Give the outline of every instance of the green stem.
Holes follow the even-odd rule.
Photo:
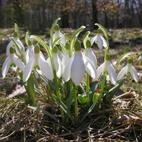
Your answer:
[[[87,88],[86,89],[88,93],[90,89],[90,78],[88,74],[86,78],[87,78],[87,87],[86,85]]]
[[[78,118],[78,105],[77,92],[77,88],[74,84],[73,87],[74,99],[75,103],[74,106],[75,120],[79,119]]]
[[[101,83],[101,93],[102,91],[101,95],[105,94],[104,93],[105,88],[106,84],[106,73],[103,73],[105,74],[101,77],[103,77]]]
[[[36,93],[34,87],[34,80],[33,75],[31,75],[27,82],[27,85],[24,87],[26,87],[27,95],[25,102],[30,105],[32,106],[36,106]]]
[[[88,74],[86,77],[87,78],[86,83],[87,87],[86,85],[86,93],[88,93],[89,97],[89,101],[91,105],[92,99],[92,95],[88,92],[90,92],[90,78]]]
[[[104,55],[105,53],[104,58],[105,61],[108,60],[109,50],[108,46],[105,50],[105,51]]]

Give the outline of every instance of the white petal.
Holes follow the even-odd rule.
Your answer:
[[[101,40],[102,39],[104,49],[105,48],[107,48],[107,43],[104,37],[100,35]]]
[[[25,55],[25,57],[26,65],[29,61],[29,57],[30,59],[29,55],[29,51],[28,50],[30,49],[27,49]]]
[[[40,55],[39,58],[39,66],[42,73],[47,79],[52,80],[53,78],[53,71],[51,65],[49,57],[47,60],[44,59],[42,55]]]
[[[97,76],[96,68],[94,66],[88,57],[84,56],[83,57],[84,63],[86,72],[93,78],[91,79],[95,79]]]
[[[71,78],[73,82],[77,85],[79,85],[83,78],[85,72],[85,68],[83,60],[82,53],[80,52],[76,52],[74,58],[71,69]]]
[[[57,77],[60,78],[62,74],[62,65],[61,60],[58,53],[57,53],[53,55],[54,66],[55,68]]]
[[[96,35],[96,38],[94,40],[97,45],[98,45],[99,49],[102,49],[103,47],[103,43],[102,39],[100,35]]]
[[[84,50],[84,55],[88,57],[96,69],[97,65],[97,60],[96,56],[91,48],[88,48]]]
[[[24,82],[28,80],[31,74],[35,60],[34,62],[34,58],[31,58],[28,63],[29,64],[26,64],[23,74],[23,80]]]
[[[52,39],[53,37],[53,42],[58,39],[57,43],[61,45],[61,46],[65,46],[66,42],[65,35],[59,31],[58,31],[54,33]]]
[[[94,35],[96,36],[91,39],[91,44],[95,43],[94,42],[98,45],[99,49],[102,49],[104,46],[106,48],[107,47],[107,43],[103,36],[100,34],[96,34],[98,35]]]
[[[52,48],[52,40],[50,38],[48,44],[49,44],[49,48]]]
[[[25,59],[27,64],[28,63],[30,58],[32,57],[33,59],[34,53],[34,47],[30,47],[28,48],[27,49],[25,55]]]
[[[131,65],[130,71],[132,78],[136,81],[134,82],[138,82],[138,73],[134,66]]]
[[[112,64],[109,62],[107,67],[109,76],[111,83],[115,85],[116,83],[116,73],[114,68]]]
[[[50,73],[51,75],[50,79],[51,81],[54,77],[53,70],[50,58],[48,58],[47,61],[48,64],[50,69]]]
[[[25,48],[23,44],[19,38],[18,38],[15,40],[16,42],[19,46],[21,50],[25,50]]]
[[[124,76],[128,73],[128,65],[126,65],[126,66],[122,68],[118,74],[117,79],[118,80],[122,80]]]
[[[9,57],[7,57],[3,64],[2,69],[2,75],[4,79],[6,75],[10,66],[11,62],[11,58]]]
[[[142,56],[141,54],[138,58],[138,61],[142,61]]]
[[[91,43],[92,46],[94,43],[97,39],[96,40],[97,36],[93,36],[95,37],[92,37],[90,41]]]
[[[97,78],[98,80],[103,73],[104,73],[106,65],[106,62],[104,62],[104,63],[100,65],[97,69]]]
[[[69,56],[68,54],[63,54],[62,63],[62,76],[64,80],[65,81],[69,81],[71,76],[71,67],[73,62],[74,56],[70,57]]]
[[[59,32],[60,40],[60,44],[64,46],[65,46],[66,42],[65,35],[63,33]]]
[[[20,68],[21,71],[24,71],[25,66],[23,62],[15,55],[13,55],[12,58],[12,62],[19,68]]]

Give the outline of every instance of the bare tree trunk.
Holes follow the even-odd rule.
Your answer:
[[[2,19],[2,1],[0,0],[0,19]],[[0,20],[0,27],[2,23],[2,20]]]
[[[108,13],[104,12],[104,18],[105,22],[104,20],[105,26],[106,27],[108,27],[108,19],[107,14]]]
[[[15,21],[13,22],[16,22],[21,25],[23,25],[24,21],[24,16],[23,12],[24,12],[22,8],[21,7],[21,2],[17,0],[15,0],[13,1],[14,15],[14,19]]]
[[[44,31],[46,27],[46,11],[45,13],[46,7],[46,1],[44,0],[42,0],[41,9],[42,7],[42,13],[41,11],[42,15],[41,16],[43,17],[40,17],[41,21],[40,26],[41,30]]]
[[[69,27],[69,13],[68,12],[63,10],[62,12],[61,10],[61,15],[62,23],[62,27],[65,28]],[[66,0],[64,2],[66,8],[67,2]]]
[[[120,26],[119,15],[119,10],[116,14],[116,19],[115,28],[119,27],[120,29],[121,24]],[[117,0],[117,4],[119,5],[119,3],[120,5],[119,0]]]
[[[76,9],[73,13],[73,28],[76,28],[77,26],[77,14]]]
[[[69,14],[68,13],[63,11],[64,12],[61,12],[62,26],[64,28],[68,28],[69,26]]]
[[[98,15],[97,7],[96,3],[97,5],[97,0],[92,0],[92,28],[94,28],[94,23],[98,23],[98,16],[97,18]]]
[[[137,9],[139,20],[140,25],[142,28],[142,1],[141,0],[137,0],[138,2],[139,7],[137,7]]]

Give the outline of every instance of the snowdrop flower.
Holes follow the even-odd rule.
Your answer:
[[[114,68],[112,64],[109,60],[106,60],[105,62],[98,67],[97,72],[97,78],[99,79],[101,75],[105,73],[106,71],[108,74],[109,78],[111,82],[111,83],[115,85],[116,83],[116,73]]]
[[[25,48],[23,44],[20,40],[19,38],[12,38],[13,40],[10,41],[9,44],[7,45],[7,48],[6,48],[6,54],[8,56],[10,54],[10,50],[15,44],[16,43],[19,46],[15,48],[15,50],[17,54],[20,55],[21,52],[23,52],[25,50]],[[15,40],[13,41],[13,40]],[[14,42],[15,41],[15,43]]]
[[[136,82],[138,82],[138,73],[134,66],[130,63],[127,64],[127,65],[123,67],[119,73],[118,72],[117,80],[122,80],[126,74],[127,75],[129,73],[130,73],[132,77],[135,81]]]
[[[63,69],[62,76],[64,80],[65,81],[69,81],[70,79],[76,84],[74,85],[79,85],[83,79],[85,72],[85,71],[94,79],[95,79],[97,75],[96,70],[97,65],[95,64],[97,64],[96,57],[92,50],[88,48],[89,49],[86,49],[83,53],[80,51],[75,52],[74,55],[73,54],[70,58],[69,54],[63,54],[62,61],[62,67]]]
[[[4,79],[7,74],[9,69],[9,68],[11,64],[15,64],[18,68],[21,68],[19,69],[23,71],[25,66],[23,62],[13,53],[15,53],[14,49],[10,48],[9,52],[6,59],[3,64],[2,69],[2,75]]]
[[[72,54],[71,58],[68,53],[63,53],[62,62],[62,76],[65,82],[69,81],[71,77],[71,70],[72,64],[74,57]]]
[[[28,63],[30,58],[33,56],[34,52],[34,46],[30,46],[32,47],[28,47],[25,54],[25,59],[26,65]]]
[[[42,55],[42,51],[41,53],[38,48],[33,49],[35,50],[30,49],[32,50],[29,50],[29,56],[30,54],[29,60],[25,67],[23,74],[23,81],[27,81],[29,78],[32,71],[35,66],[38,66],[42,73],[42,75],[46,77],[47,79],[52,80],[53,78],[53,71],[51,65],[51,63],[49,57],[46,61],[43,54]]]
[[[83,79],[85,71],[85,67],[83,59],[83,56],[81,52],[80,51],[76,51],[78,52],[75,52],[73,62],[72,60],[71,73],[71,80],[76,84],[74,85],[79,85],[80,83]]]
[[[80,83],[83,79],[84,74],[85,72],[85,68],[84,64],[83,57],[82,53],[79,51],[78,51],[74,53],[75,54],[70,57],[68,54],[64,54],[62,60],[63,72],[62,76],[64,80],[65,81],[69,81],[70,79],[76,84],[74,85],[79,85]]]
[[[100,34],[96,34],[91,40],[91,45],[95,44],[93,43],[95,42],[99,48],[100,49],[104,48],[102,47],[107,48],[107,43],[104,37]]]
[[[142,54],[138,57],[138,61],[142,61]]]
[[[53,58],[53,63],[56,73],[56,75],[59,79],[61,77],[62,73],[62,61],[61,56],[59,52],[55,53],[54,52],[52,56]]]
[[[84,54],[83,55],[85,56],[83,56],[85,67],[86,72],[94,79],[97,77],[97,71],[96,73],[97,63],[97,59],[94,53],[91,48],[87,48],[84,50]]]
[[[57,31],[53,34],[53,38],[52,36],[53,40],[53,42],[58,39],[58,42],[56,42],[62,46],[65,46],[66,42],[65,36],[62,32],[58,31]]]

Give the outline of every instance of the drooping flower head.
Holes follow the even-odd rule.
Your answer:
[[[11,48],[10,48],[8,53],[7,56],[7,57],[3,64],[2,69],[2,75],[4,79],[7,74],[10,66],[10,65],[14,64],[15,65],[22,71],[24,70],[25,65],[24,64],[18,57],[15,53],[16,52],[15,49]]]
[[[10,50],[11,48],[15,49],[16,56],[17,55],[20,57],[22,54],[24,57],[25,49],[25,48],[23,44],[19,38],[17,38],[11,37],[10,41],[7,46],[6,49],[6,55],[8,56],[10,54]]]
[[[56,75],[59,79],[60,78],[62,74],[62,55],[61,54],[63,53],[59,52],[56,52],[58,53],[54,53],[52,54],[53,68],[55,69]]]
[[[86,72],[90,75],[93,80],[97,78],[97,74],[96,70],[97,66],[97,60],[96,56],[91,48],[86,48],[84,51],[83,57],[84,61],[85,67]]]
[[[107,73],[109,78],[111,82],[111,83],[115,85],[116,83],[116,73],[115,69],[112,64],[109,60],[106,60],[105,62],[98,67],[97,72],[97,78],[99,79],[101,75],[104,75],[102,74]]]
[[[118,74],[117,79],[117,80],[121,80],[124,79],[124,76],[130,73],[130,74],[135,81],[136,82],[138,82],[138,73],[134,66],[133,67],[132,63],[128,63],[127,65],[122,68]]]
[[[103,49],[104,48],[102,47],[107,48],[107,43],[105,39],[102,35],[103,34],[97,34],[92,38],[91,39],[91,45],[95,44],[93,43],[95,42],[99,48],[99,49]]]
[[[47,79],[52,80],[53,78],[53,71],[51,66],[51,62],[49,58],[46,61],[44,55],[42,53],[39,49],[38,47],[33,48],[35,49],[30,49],[27,51],[30,53],[26,56],[30,55],[28,62],[25,67],[23,74],[23,80],[26,81],[28,80],[34,67],[38,66],[38,67],[40,70],[43,76],[45,76]]]

